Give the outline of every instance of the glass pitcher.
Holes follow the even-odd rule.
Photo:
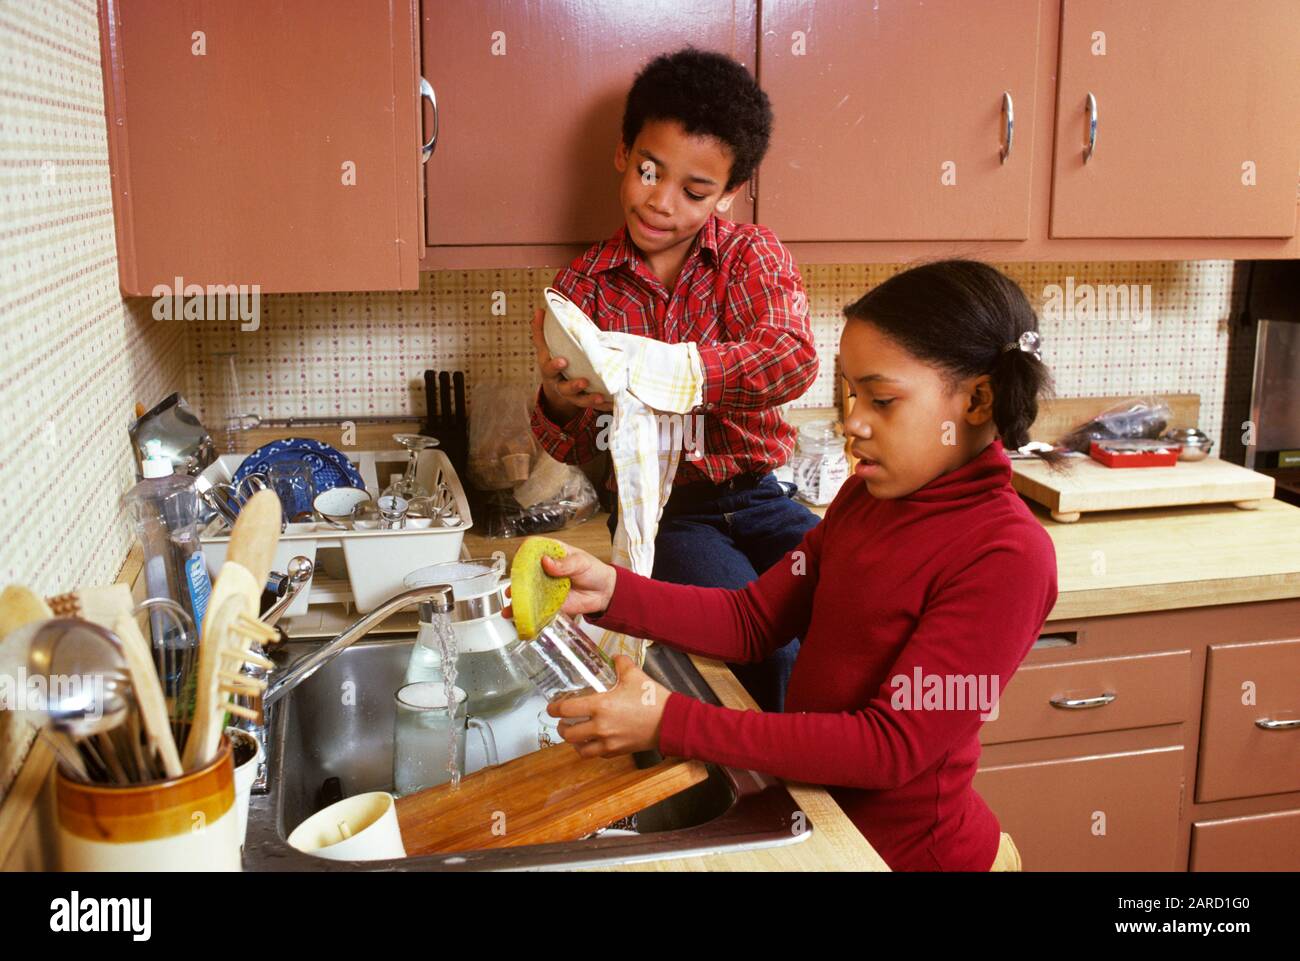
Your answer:
[[[502,552],[490,556],[423,567],[403,579],[408,588],[448,582],[452,586],[454,606],[450,615],[435,615],[431,605],[420,605],[420,628],[405,675],[405,682],[444,681],[443,650],[455,649],[455,684],[466,691],[470,715],[490,715],[509,709],[531,693],[532,684],[507,651],[519,638],[512,622],[503,616],[506,561]]]

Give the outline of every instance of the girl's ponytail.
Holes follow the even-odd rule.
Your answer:
[[[994,398],[993,405],[993,418],[1004,447],[1015,450],[1030,442],[1029,429],[1037,417],[1039,397],[1050,389],[1050,373],[1042,361],[1039,349],[1041,339],[1035,330],[1026,330],[1014,341],[1002,347],[991,371]]]

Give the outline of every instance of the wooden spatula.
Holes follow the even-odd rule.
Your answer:
[[[239,667],[246,662],[269,668],[273,664],[252,649],[253,643],[268,643],[278,636],[276,631],[259,620],[260,597],[267,580],[280,533],[281,507],[274,491],[268,489],[257,492],[243,507],[232,531],[227,555],[211,594],[202,630],[194,723],[185,745],[183,764],[190,771],[209,762],[218,749],[226,711],[241,716],[247,709],[221,698],[222,691],[237,696],[251,693],[252,679],[239,676]]]
[[[7,586],[0,593],[0,638],[6,636],[10,631],[29,623],[54,617],[54,613],[42,598],[24,586],[15,584]]]
[[[29,623],[52,618],[54,614],[42,598],[26,587],[17,584],[7,586],[0,593],[0,640],[12,631]],[[0,710],[0,745],[6,744],[10,741],[9,729],[15,712]]]

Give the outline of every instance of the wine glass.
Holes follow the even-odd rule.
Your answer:
[[[381,496],[395,496],[407,501],[417,498],[429,496],[429,491],[416,480],[419,451],[439,446],[439,441],[435,438],[426,435],[409,433],[392,434],[393,439],[408,451],[409,458],[404,475],[391,479]]]

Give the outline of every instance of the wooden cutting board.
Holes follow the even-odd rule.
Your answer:
[[[699,761],[669,758],[652,767],[639,770],[630,754],[611,759],[581,758],[569,743],[550,746],[496,767],[487,768],[463,778],[456,791],[445,784],[396,800],[401,836],[409,856],[576,840],[692,786],[708,777],[707,767]]]
[[[1227,502],[1243,509],[1254,509],[1274,495],[1274,478],[1213,457],[1198,461],[1180,461],[1169,467],[1129,468],[1109,468],[1088,457],[1069,458],[1067,471],[1057,475],[1041,460],[1013,460],[1012,486],[1022,495],[1046,506],[1055,520],[1062,522],[1076,522],[1083,512],[1163,507]]]

